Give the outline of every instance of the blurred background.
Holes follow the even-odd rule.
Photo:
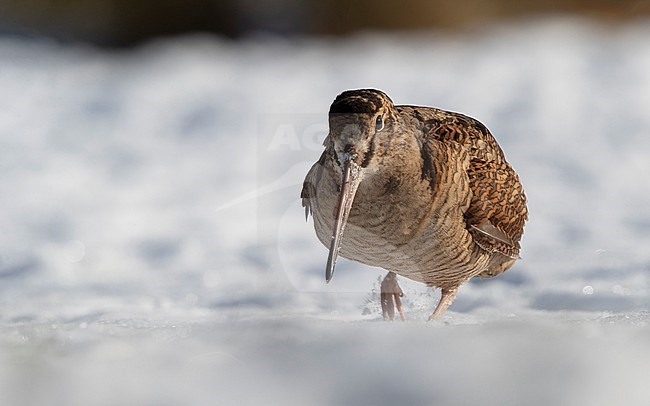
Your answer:
[[[321,0],[306,2],[295,0],[145,0],[139,1],[115,0],[6,0],[0,4],[0,32],[28,36],[46,36],[68,41],[82,41],[108,46],[129,46],[155,37],[197,32],[209,32],[235,38],[259,34],[294,35],[340,35],[363,31],[403,31],[437,29],[464,29],[510,20],[546,15],[562,15],[584,16],[610,23],[620,23],[647,15],[650,11],[650,0],[547,0],[543,1],[529,0],[461,0],[452,2],[440,0],[406,0],[397,6],[391,0],[362,0],[353,2],[342,0]]]
[[[0,5],[0,405],[427,404],[648,405],[648,386],[650,297],[650,1],[380,0],[155,0],[1,0]],[[304,176],[321,153],[330,102],[343,90],[368,87],[382,89],[398,104],[430,105],[471,115],[490,128],[520,176],[529,200],[530,217],[522,242],[522,260],[497,279],[468,281],[441,323],[426,324],[440,292],[402,278],[407,323],[382,322],[376,290],[386,271],[339,259],[336,278],[326,286],[323,273],[328,251],[316,239],[310,218],[306,223],[299,197]]]

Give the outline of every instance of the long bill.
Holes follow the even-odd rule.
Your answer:
[[[346,158],[343,164],[343,175],[335,217],[335,221],[329,249],[329,253],[326,268],[326,282],[329,283],[333,276],[334,271],[338,254],[341,247],[341,240],[355,196],[356,192],[361,180],[361,167],[354,162],[351,158]]]

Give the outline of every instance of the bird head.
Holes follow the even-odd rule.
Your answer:
[[[372,162],[377,143],[386,135],[391,133],[398,117],[392,100],[384,93],[378,90],[370,89],[348,90],[337,96],[330,108],[329,115],[329,139],[334,149],[340,168],[348,159],[364,168],[368,167]]]
[[[376,155],[378,145],[383,145],[393,131],[399,117],[392,101],[386,94],[378,90],[371,89],[347,90],[337,96],[330,108],[329,115],[329,130],[328,141],[334,153],[334,158],[340,171],[340,189],[326,271],[326,281],[329,282],[333,276],[337,256],[340,249],[342,235],[358,188],[364,176],[377,170],[377,162]]]

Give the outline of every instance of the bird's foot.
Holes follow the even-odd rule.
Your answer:
[[[397,281],[396,273],[392,272],[389,272],[382,282],[381,287],[381,298],[382,312],[384,320],[394,320],[395,312],[396,307],[400,316],[403,321],[406,319],[400,298],[403,296],[403,292]]]

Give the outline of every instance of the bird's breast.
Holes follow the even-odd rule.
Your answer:
[[[479,273],[484,267],[488,258],[482,258],[465,227],[462,209],[466,204],[467,195],[454,190],[453,176],[444,177],[450,181],[445,194],[435,195],[428,180],[422,179],[419,173],[408,174],[389,172],[365,176],[358,188],[342,238],[340,256],[370,265],[382,267],[413,279],[438,286]],[[316,197],[312,205],[315,229],[319,239],[327,248],[330,244],[339,192],[338,181],[332,171],[324,173],[316,185]]]
[[[397,173],[381,173],[365,176],[357,191],[343,235],[343,242],[340,253],[344,257],[384,267],[386,261],[392,262],[388,257],[404,250],[425,227],[430,213],[432,197],[427,185],[415,176],[407,176]],[[319,239],[328,247],[334,224],[334,216],[338,199],[338,184],[334,177],[325,174],[317,186],[317,198],[313,207],[315,226]]]

